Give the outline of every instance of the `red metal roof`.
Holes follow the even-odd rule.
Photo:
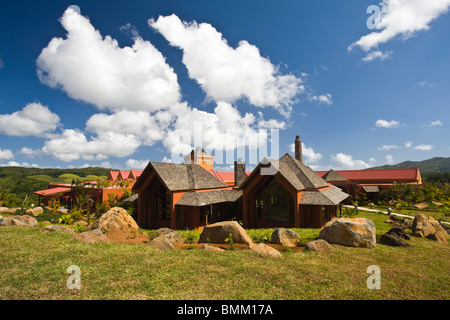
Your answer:
[[[396,181],[418,181],[418,171],[417,167],[412,169],[380,169],[358,170],[334,170],[338,173],[344,177],[348,180],[353,181],[381,180]],[[321,177],[329,171],[314,171]]]
[[[120,170],[119,173],[119,174],[118,178],[122,178],[120,179],[125,180],[129,178],[130,172],[129,170],[127,171]]]
[[[131,170],[130,173],[129,178],[131,178],[135,180],[137,180],[140,175],[142,174],[143,170]]]
[[[219,172],[213,169],[211,170],[207,170],[218,179],[223,182],[226,183],[226,182],[234,184],[234,172]],[[247,177],[251,172],[246,172]]]
[[[63,187],[56,187],[58,188],[53,188],[44,190],[36,191],[33,193],[40,195],[45,196],[57,194],[67,192],[71,190],[71,188]]]
[[[117,178],[119,174],[119,171],[110,171],[109,176],[110,174],[110,179],[113,181],[115,181]]]

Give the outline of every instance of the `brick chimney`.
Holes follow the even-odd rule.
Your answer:
[[[246,178],[247,176],[245,170],[245,161],[244,161],[240,158],[236,161],[234,161],[234,176],[235,186],[240,186]]]
[[[295,143],[295,159],[296,159],[302,163],[303,163],[302,148],[302,143],[300,137],[301,136],[296,136]]]

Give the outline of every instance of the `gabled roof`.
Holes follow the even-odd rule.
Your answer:
[[[238,190],[211,190],[213,191],[192,192],[188,192],[184,193],[181,197],[176,203],[177,205],[196,206],[203,206],[217,203],[230,202],[236,202],[242,195],[242,191]]]
[[[129,169],[128,171],[120,170],[119,173],[118,178],[124,180],[128,179],[130,174],[130,173]]]
[[[349,197],[349,195],[343,192],[339,189],[335,187],[323,189],[322,190],[306,191],[302,192],[302,195],[300,199],[300,205],[336,205],[345,199]]]
[[[313,170],[296,159],[287,153],[278,160],[276,159],[272,159],[264,158],[247,178],[241,185],[239,189],[242,189],[256,176],[260,174],[269,175],[274,175],[279,173],[282,176],[289,182],[295,190],[299,191],[307,189],[317,189],[327,187],[329,186],[327,182],[317,175]],[[261,171],[265,168],[265,172]]]
[[[130,170],[130,174],[129,174],[128,178],[132,178],[133,180],[137,180],[141,174],[142,174],[143,170]]]
[[[328,182],[339,182],[348,181],[347,179],[337,172],[332,169],[326,173],[321,178]]]
[[[149,163],[133,187],[133,189],[137,189],[141,186],[152,171],[154,171],[169,191],[198,190],[206,189],[223,188],[228,186],[212,175],[206,170],[199,165],[195,164],[180,164],[156,162],[149,162]]]
[[[117,178],[119,174],[119,171],[110,171],[109,173],[109,177],[108,177],[110,180],[115,181]]]

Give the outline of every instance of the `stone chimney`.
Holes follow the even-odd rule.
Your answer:
[[[302,163],[303,163],[302,148],[302,143],[300,137],[301,136],[296,136],[295,143],[295,159],[296,159]]]
[[[234,176],[235,186],[240,186],[247,177],[245,170],[245,161],[244,161],[240,158],[236,161],[234,161]]]

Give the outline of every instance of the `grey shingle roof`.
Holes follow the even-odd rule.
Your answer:
[[[151,172],[154,171],[169,191],[198,190],[205,189],[222,188],[227,186],[199,165],[195,164],[180,164],[156,162],[150,162],[134,185],[133,190],[139,189]]]
[[[339,189],[334,187],[322,190],[304,191],[300,199],[300,205],[336,205],[348,197],[349,195],[343,192]]]
[[[264,158],[242,184],[240,189],[242,189],[252,180],[254,176],[264,172],[260,170],[266,170],[267,174],[280,174],[298,191],[309,189],[316,189],[329,186],[327,182],[317,175],[313,170],[296,159],[287,153],[279,159],[274,159]],[[271,168],[268,168],[269,164]]]
[[[236,202],[242,195],[242,191],[238,190],[211,190],[213,191],[191,192],[187,192],[183,194],[181,198],[177,201],[176,205],[197,206],[201,206],[213,204],[217,203],[230,202]]]
[[[332,169],[330,170],[322,176],[322,179],[326,180],[328,182],[339,182],[348,181],[346,178]]]

